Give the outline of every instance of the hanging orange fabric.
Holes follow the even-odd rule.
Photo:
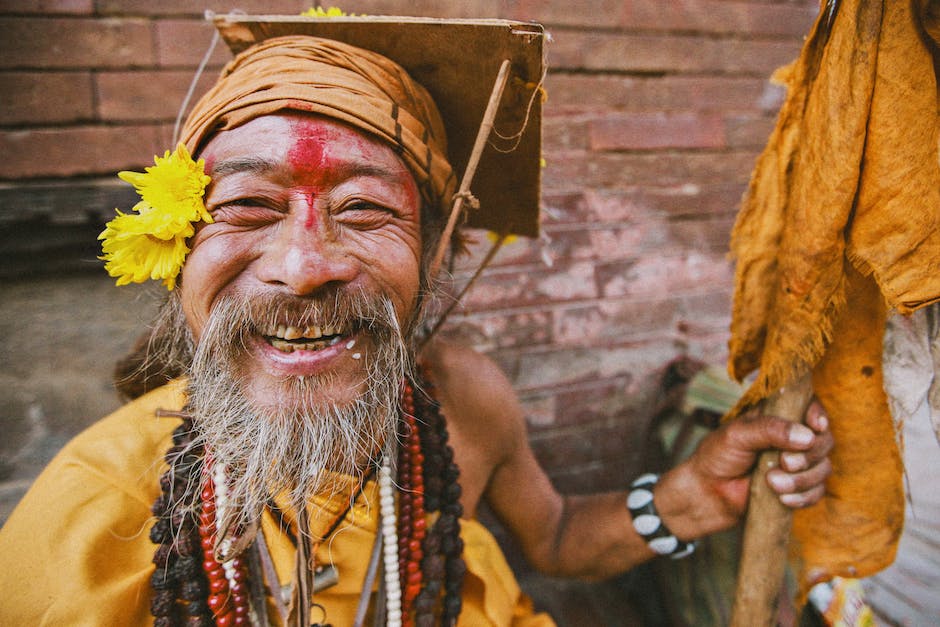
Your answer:
[[[813,576],[865,576],[891,563],[903,519],[901,466],[880,377],[881,341],[887,307],[906,313],[940,299],[940,168],[938,164],[937,81],[934,68],[935,41],[924,33],[934,32],[937,1],[841,0],[831,13],[826,2],[798,60],[776,74],[789,90],[775,129],[758,161],[732,235],[732,251],[737,264],[729,369],[737,379],[759,371],[736,411],[755,404],[815,365],[814,386],[831,418],[836,439],[833,475],[827,486],[827,497],[811,510],[796,513],[794,528],[804,563],[814,570],[803,574],[804,588]],[[885,475],[873,483],[869,475],[875,468]],[[867,528],[865,539],[851,532]]]

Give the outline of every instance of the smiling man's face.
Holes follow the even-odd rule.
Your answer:
[[[297,381],[315,379],[318,400],[343,406],[360,397],[369,381],[367,365],[378,341],[369,326],[370,308],[384,299],[400,327],[409,328],[417,306],[421,257],[420,196],[412,174],[389,146],[334,120],[306,114],[289,113],[260,117],[240,127],[217,134],[201,152],[212,180],[205,201],[215,223],[202,225],[193,238],[180,288],[182,307],[195,340],[199,342],[214,308],[225,299],[240,299],[251,311],[251,320],[239,341],[238,378],[246,398],[258,408],[283,409],[299,402]]]

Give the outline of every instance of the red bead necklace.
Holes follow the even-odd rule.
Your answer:
[[[224,565],[216,560],[215,549],[217,534],[216,515],[217,511],[216,490],[212,476],[212,462],[207,456],[204,486],[201,494],[202,506],[199,522],[199,531],[203,556],[203,569],[208,580],[209,592],[207,603],[217,626],[250,625],[250,607],[247,590],[247,565],[239,556]]]
[[[403,443],[399,450],[398,468],[398,479],[401,489],[399,504],[399,570],[402,581],[402,618],[404,627],[414,627],[413,605],[421,590],[423,582],[421,563],[423,556],[422,543],[426,535],[426,514],[424,499],[423,457],[415,413],[413,390],[410,382],[405,381],[402,403]]]

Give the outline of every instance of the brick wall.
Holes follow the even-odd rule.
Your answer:
[[[490,353],[510,375],[527,408],[534,448],[560,489],[585,490],[620,486],[641,467],[642,443],[660,370],[674,357],[688,355],[719,364],[725,359],[732,268],[726,257],[728,234],[754,160],[769,132],[783,93],[767,81],[774,69],[794,58],[818,8],[814,0],[564,0],[382,1],[344,2],[343,9],[366,14],[413,14],[446,17],[499,17],[541,21],[551,33],[544,130],[543,240],[509,244],[455,314],[447,332]],[[129,207],[134,193],[112,176],[116,170],[140,168],[170,145],[176,112],[212,36],[199,4],[180,0],[5,0],[0,3],[0,251],[0,279],[11,285],[57,277],[48,289],[68,289],[69,278],[93,272],[99,277],[94,236],[115,206]],[[310,5],[304,1],[246,1],[239,3],[205,2],[208,8],[222,12],[235,5],[246,12],[298,13]],[[219,45],[196,92],[202,92],[229,53]],[[52,424],[53,431],[74,431],[75,419]],[[468,277],[470,261],[457,272],[457,284]]]

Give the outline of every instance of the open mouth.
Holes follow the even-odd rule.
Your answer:
[[[311,326],[299,327],[280,324],[263,330],[262,335],[266,342],[276,349],[286,353],[291,353],[295,351],[317,351],[337,344],[345,339],[349,333],[347,330],[330,327]]]

